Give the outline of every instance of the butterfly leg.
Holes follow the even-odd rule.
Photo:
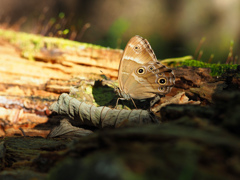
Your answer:
[[[126,100],[123,98],[118,98],[116,104],[115,108],[114,108],[115,110],[118,104],[119,99],[122,100]],[[133,99],[131,97],[131,100],[133,103],[136,109],[137,109],[137,107]]]
[[[124,98],[118,98],[116,104],[115,108],[114,108],[115,110],[118,104],[119,99],[122,100],[124,100]]]
[[[137,109],[137,107],[133,99],[131,97],[131,100],[133,103],[136,109]]]
[[[116,104],[114,108],[115,110],[118,104],[118,102],[120,98],[118,98],[116,102]]]

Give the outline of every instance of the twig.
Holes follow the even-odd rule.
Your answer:
[[[194,56],[194,58],[195,60],[199,51],[206,39],[205,37],[202,37],[195,51]]]

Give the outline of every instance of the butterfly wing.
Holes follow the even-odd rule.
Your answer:
[[[150,45],[147,40],[137,35],[133,37],[132,37],[127,44],[123,53],[123,55],[120,61],[118,75],[119,86],[121,91],[124,91],[124,87],[126,82],[128,79],[130,74],[138,67],[148,62],[149,61],[157,61],[156,57]]]
[[[153,61],[149,61],[151,62],[146,63],[132,71],[129,77],[125,83],[124,86],[125,87],[124,92],[134,99],[144,99],[153,97],[157,94],[164,95],[170,92],[175,83],[175,78],[173,73],[171,69],[170,69],[158,62]]]
[[[174,85],[175,81],[174,75],[171,69],[169,69],[165,66],[158,62],[156,57],[150,45],[147,40],[139,36],[135,36],[130,39],[124,51],[121,61],[120,61],[118,78],[119,82],[120,91],[125,92],[121,94],[126,94],[135,99],[144,99],[153,97],[157,94],[166,94],[170,92],[172,86]]]

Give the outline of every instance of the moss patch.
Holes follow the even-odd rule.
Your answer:
[[[83,49],[88,48],[99,49],[106,48],[101,46],[86,43],[82,43],[75,41],[65,39],[61,38],[51,37],[46,37],[39,35],[32,34],[21,32],[17,32],[9,30],[6,30],[0,29],[0,37],[8,41],[12,44],[18,46],[22,52],[22,56],[28,59],[33,60],[35,59],[33,58],[35,53],[40,51],[42,47],[43,48],[51,49],[56,48],[63,50],[72,49],[70,48],[79,49]]]

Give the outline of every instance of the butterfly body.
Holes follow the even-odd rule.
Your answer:
[[[169,93],[171,89],[175,83],[175,79],[174,74],[172,70],[161,64],[157,59],[150,45],[147,40],[139,36],[133,36],[129,41],[123,53],[122,58],[120,62],[118,76],[119,86],[116,90],[120,97],[128,100],[133,98],[134,99],[145,99],[154,97],[157,94],[163,95]]]

